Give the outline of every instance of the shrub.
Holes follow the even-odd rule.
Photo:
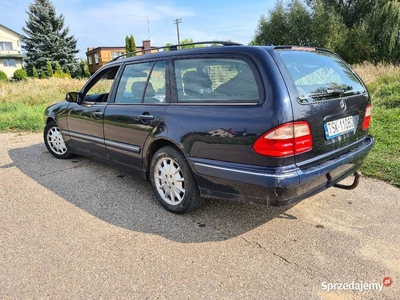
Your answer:
[[[47,60],[47,65],[46,63],[47,69],[47,75],[48,77],[52,77],[54,72],[53,71],[52,65],[51,64],[49,60]]]
[[[25,70],[21,69],[17,69],[14,73],[13,75],[13,79],[18,80],[16,81],[25,80],[27,79],[27,74]]]
[[[0,71],[0,81],[7,81],[8,79],[7,74],[2,71]]]
[[[32,77],[35,78],[39,78],[39,75],[37,70],[35,66],[33,66],[32,71]]]

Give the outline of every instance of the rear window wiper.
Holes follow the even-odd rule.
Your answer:
[[[311,92],[308,96],[315,99],[320,99],[333,98],[356,95],[361,93],[362,92],[353,90],[333,89],[328,89],[324,92],[312,93]]]

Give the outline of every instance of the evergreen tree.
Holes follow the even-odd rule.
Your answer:
[[[133,36],[133,35],[128,36],[128,34],[125,39],[125,47],[126,53],[131,53],[137,51],[136,46],[135,40]],[[137,54],[133,54],[131,55],[127,55],[127,57],[136,55]]]
[[[52,77],[54,72],[53,71],[52,65],[51,64],[49,60],[47,60],[46,67],[47,71],[47,75],[48,77]]]
[[[80,72],[79,77],[90,77],[90,74],[87,60],[85,59],[81,59],[80,62]]]
[[[130,42],[132,49],[133,52],[137,51],[137,49],[134,37],[132,34],[130,37]]]
[[[35,78],[39,78],[39,75],[37,70],[35,66],[33,66],[32,71],[32,77]]]
[[[59,62],[56,62],[56,70],[54,74],[54,76],[59,78],[63,78],[65,77],[60,65]]]
[[[62,14],[57,17],[55,8],[50,0],[36,0],[29,5],[28,20],[22,30],[26,34],[21,36],[21,40],[25,45],[21,46],[27,51],[27,68],[31,71],[34,65],[38,69],[47,69],[47,60],[54,67],[57,61],[63,68],[68,67],[70,70],[77,69],[75,55],[79,52],[77,49],[77,42],[73,35],[69,36],[69,28],[64,26],[64,17]]]
[[[71,73],[68,67],[67,66],[64,74],[64,78],[68,78],[71,79]]]

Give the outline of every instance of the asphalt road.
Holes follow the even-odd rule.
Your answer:
[[[351,192],[333,188],[293,206],[271,208],[217,201],[209,201],[199,209],[187,215],[175,215],[167,212],[157,204],[149,184],[105,165],[80,157],[67,160],[57,160],[50,155],[42,142],[42,134],[27,134],[7,133],[0,136],[0,299],[329,299],[400,299],[400,190],[377,180],[362,178],[359,187]],[[391,286],[382,286],[384,277],[391,277]]]

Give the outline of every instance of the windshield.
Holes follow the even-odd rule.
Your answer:
[[[298,93],[297,99],[301,103],[310,103],[355,95],[365,93],[366,91],[364,86],[348,66],[338,57],[327,52],[311,51],[302,51],[285,49],[276,51],[286,66],[288,71],[291,76]]]

